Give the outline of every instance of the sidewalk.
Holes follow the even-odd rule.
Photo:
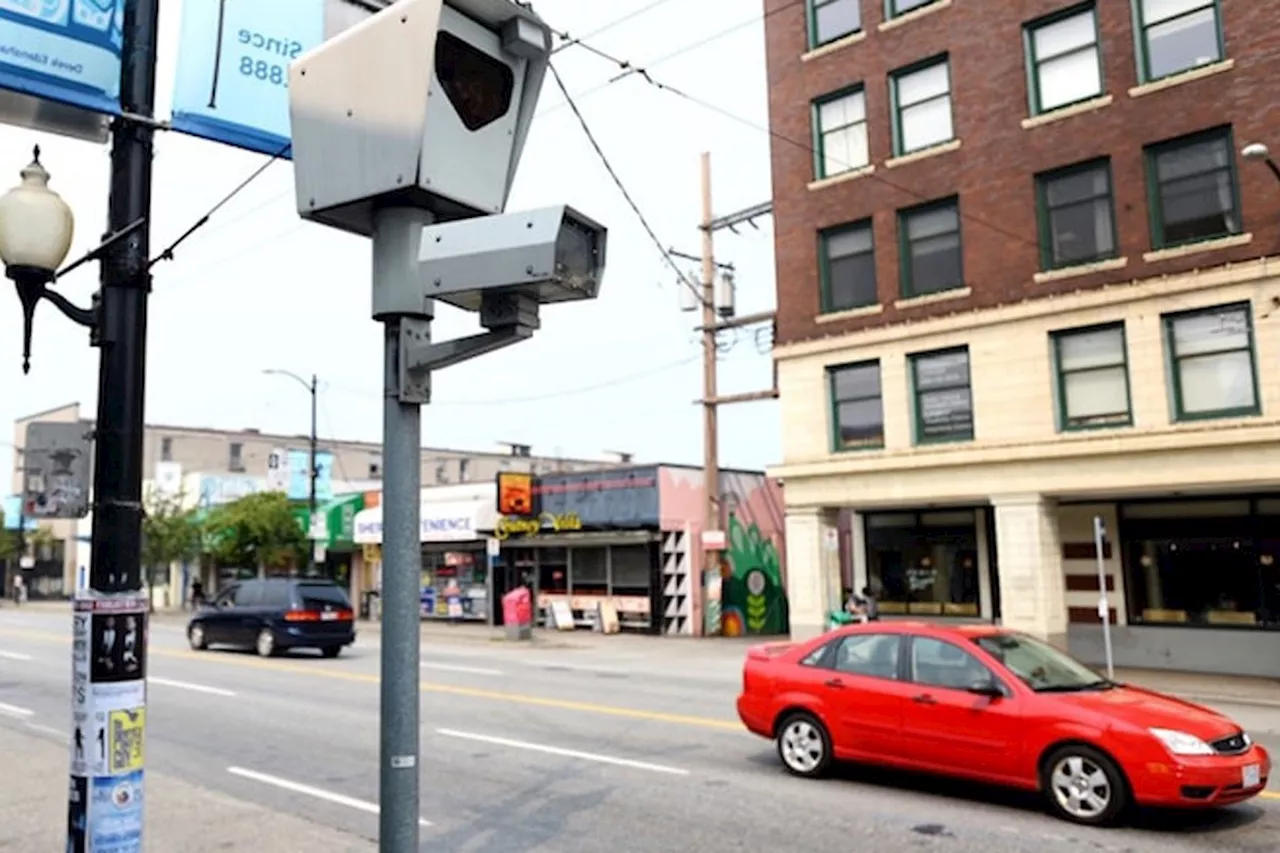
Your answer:
[[[310,853],[316,849],[332,853],[376,853],[376,844],[371,841],[199,787],[167,775],[151,772],[146,775],[145,804],[145,848],[150,851],[182,851],[186,853],[223,853],[228,850],[268,850],[274,853]],[[5,767],[23,772],[0,772],[0,802],[5,802],[5,819],[0,825],[0,849],[19,851],[56,851],[66,848],[68,764],[67,749],[42,736],[0,724],[0,754],[5,756]]]

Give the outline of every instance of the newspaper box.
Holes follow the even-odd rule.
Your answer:
[[[507,640],[532,640],[532,626],[533,620],[531,595],[528,588],[522,586],[504,595],[502,600],[503,608],[503,618]]]

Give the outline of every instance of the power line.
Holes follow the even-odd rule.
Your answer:
[[[702,288],[690,281],[678,264],[661,241],[600,146],[594,134],[564,83],[553,63],[549,68],[557,85],[573,112],[585,135],[604,167],[665,261],[676,274],[680,282],[690,289],[700,304],[705,306],[707,302],[702,292]]]
[[[552,51],[553,55],[581,43],[581,40],[593,38],[602,34],[669,2],[671,0],[654,0],[646,5],[609,22],[589,32],[584,36],[576,38],[572,37],[567,33],[556,33],[564,42]]]

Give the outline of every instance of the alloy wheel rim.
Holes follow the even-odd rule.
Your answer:
[[[192,627],[190,636],[192,645],[198,647],[203,645],[203,629],[198,625]]]
[[[1051,775],[1051,785],[1055,799],[1061,808],[1073,817],[1093,820],[1102,815],[1111,803],[1113,794],[1111,782],[1106,773],[1097,763],[1083,756],[1073,755],[1064,758],[1057,763]]]
[[[783,732],[782,743],[784,760],[792,769],[802,773],[812,772],[823,758],[824,746],[822,738],[816,727],[807,720],[797,720],[787,725]]]
[[[268,632],[264,631],[260,633],[258,640],[258,649],[260,653],[265,656],[271,652],[274,644],[273,639]]]

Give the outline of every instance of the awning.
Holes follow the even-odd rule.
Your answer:
[[[485,538],[486,534],[480,531],[493,530],[496,508],[492,499],[449,502],[424,502],[420,511],[420,542],[451,542],[472,541]],[[358,544],[382,544],[382,505],[359,512],[354,519],[354,542]]]
[[[348,550],[353,543],[356,526],[355,521],[364,506],[364,496],[361,492],[338,497],[317,509],[317,515],[324,525],[324,537],[320,540],[328,550]]]

